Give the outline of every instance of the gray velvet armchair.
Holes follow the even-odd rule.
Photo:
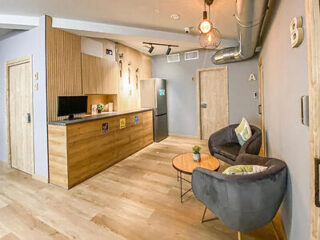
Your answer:
[[[239,232],[241,238],[241,232],[244,232],[260,228],[272,221],[280,206],[283,200],[287,184],[287,167],[284,161],[271,158],[265,158],[253,155],[243,154],[236,159],[239,164],[251,164],[267,166],[268,169],[259,173],[248,175],[227,175],[215,171],[211,171],[201,168],[196,168],[192,174],[192,190],[197,199],[203,203],[208,208],[223,222],[229,227]]]
[[[238,124],[232,124],[212,134],[209,139],[208,144],[209,150],[212,156],[213,156],[232,165],[238,164],[237,159],[238,155],[246,153],[256,155],[258,155],[260,151],[262,141],[262,137],[261,130],[254,126],[250,125],[252,133],[252,137],[246,141],[246,142],[242,147],[239,143],[235,131],[234,131]]]

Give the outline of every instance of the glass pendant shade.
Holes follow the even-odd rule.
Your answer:
[[[221,41],[221,35],[219,31],[215,28],[213,28],[209,33],[205,34],[201,34],[200,37],[200,43],[201,47],[209,49],[214,49],[218,47],[220,45]]]

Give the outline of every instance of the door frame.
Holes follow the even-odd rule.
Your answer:
[[[308,53],[308,64],[309,98],[309,110],[310,132],[310,204],[310,228],[309,226],[310,239],[315,240],[320,238],[320,227],[319,223],[320,219],[320,208],[316,206],[316,192],[320,189],[315,189],[317,184],[316,174],[316,163],[315,158],[320,158],[320,133],[319,135],[320,127],[320,71],[319,73],[320,65],[320,12],[319,0],[305,0],[306,24],[306,29]]]
[[[197,77],[196,79],[197,83],[196,89],[197,87],[197,104],[198,130],[198,138],[201,139],[202,139],[201,120],[201,109],[200,104],[201,100],[200,81],[200,76],[201,72],[217,70],[226,70],[227,74],[227,83],[229,82],[228,79],[228,66],[222,66],[220,67],[214,67],[197,69]],[[229,124],[229,84],[228,86],[228,110],[227,108],[228,114],[228,118],[227,120]]]
[[[31,119],[31,126],[32,132],[31,130],[32,148],[32,170],[31,174],[34,175],[35,171],[34,166],[35,168],[34,159],[34,137],[33,112],[33,60],[32,62],[33,56],[31,55],[28,56],[25,56],[20,58],[8,61],[5,64],[5,90],[6,100],[5,98],[6,103],[5,114],[6,118],[7,146],[7,151],[8,165],[11,169],[12,168],[11,149],[11,143],[10,122],[10,90],[9,77],[9,68],[13,66],[22,64],[26,63],[30,63],[30,69],[31,89],[31,107],[32,105],[31,114],[32,118]]]
[[[263,69],[263,65],[262,56],[259,57],[258,66],[259,84],[259,110],[258,108],[259,114],[259,121],[262,134],[262,147],[263,151],[261,152],[260,150],[260,154],[264,155],[262,156],[267,156],[266,143],[266,139],[264,123],[265,118],[264,113],[264,88]]]

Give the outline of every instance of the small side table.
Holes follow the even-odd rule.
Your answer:
[[[177,170],[177,181],[181,180],[180,181],[180,193],[181,203],[183,203],[183,196],[192,190],[192,188],[183,193],[182,192],[182,181],[187,181],[185,182],[191,183],[190,181],[182,177],[182,174],[192,175],[192,171],[196,168],[199,167],[214,171],[218,170],[220,166],[219,160],[218,160],[214,157],[208,154],[200,154],[200,161],[198,162],[194,161],[193,158],[193,153],[185,153],[179,155],[174,158],[173,157],[172,163],[173,167]]]

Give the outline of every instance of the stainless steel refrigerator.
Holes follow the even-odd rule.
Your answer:
[[[167,108],[167,97],[166,80],[158,78],[151,78],[153,79],[140,80],[140,88],[141,108],[153,108],[153,112],[154,140],[155,142],[159,142],[164,139],[168,136],[168,131]]]

